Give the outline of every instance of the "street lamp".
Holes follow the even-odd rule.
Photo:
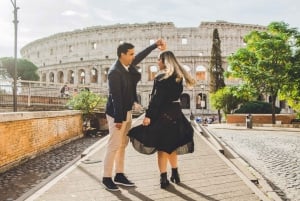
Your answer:
[[[205,86],[202,84],[200,85],[201,91],[201,99],[200,106],[202,110],[202,121],[204,121],[204,109],[205,105],[204,94],[204,90]]]
[[[17,15],[17,11],[19,8],[16,4],[16,0],[11,0],[11,2],[14,8],[14,22],[15,33],[14,46],[14,73],[13,78],[14,82],[13,89],[13,111],[16,112],[17,110],[17,30],[18,22]]]

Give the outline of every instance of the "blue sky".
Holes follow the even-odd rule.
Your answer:
[[[273,21],[283,21],[300,30],[300,0],[207,0],[166,0],[16,0],[17,6],[21,8],[18,11],[18,50],[25,45],[37,39],[45,37],[57,33],[93,26],[129,23],[146,23],[151,21],[162,22],[172,22],[178,27],[198,27],[202,21],[211,21],[222,20],[230,22],[252,24],[267,25]],[[10,56],[14,56],[14,34],[13,13],[13,7],[11,1],[15,0],[0,0],[0,57]]]

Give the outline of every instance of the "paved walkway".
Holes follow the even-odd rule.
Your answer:
[[[121,191],[117,192],[112,192],[105,190],[101,183],[101,177],[103,165],[102,162],[105,150],[106,137],[90,148],[87,155],[68,168],[56,177],[46,183],[46,184],[25,200],[29,201],[33,200],[42,201],[92,201],[135,200],[149,201],[160,200],[170,200],[174,201],[185,200],[197,201],[206,200],[215,201],[219,200],[240,201],[269,200],[262,192],[257,189],[255,185],[251,182],[198,132],[196,130],[195,135],[195,153],[179,156],[179,170],[182,182],[179,185],[173,184],[166,190],[160,189],[159,180],[159,173],[156,161],[156,154],[150,155],[143,155],[135,151],[129,143],[127,148],[126,173],[130,180],[135,181],[136,187],[121,187]],[[135,123],[138,124],[140,120]],[[170,170],[168,173],[170,177]]]

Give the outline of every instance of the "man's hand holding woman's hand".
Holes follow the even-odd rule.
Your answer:
[[[162,39],[159,39],[156,43],[159,50],[162,51],[166,50],[167,48],[166,42]]]
[[[148,126],[149,125],[151,121],[150,118],[146,117],[145,117],[143,121],[143,125],[146,126]]]

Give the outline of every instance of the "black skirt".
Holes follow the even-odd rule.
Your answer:
[[[163,111],[161,113],[158,118],[154,121],[151,118],[151,125],[147,126],[140,125],[133,128],[129,131],[128,135],[133,146],[138,152],[145,154],[152,154],[158,151],[163,151],[169,153],[169,154],[176,150],[177,154],[183,154],[192,153],[194,150],[194,144],[193,139],[194,131],[190,123],[186,118],[182,112],[179,104],[172,104],[172,106],[167,108]]]

